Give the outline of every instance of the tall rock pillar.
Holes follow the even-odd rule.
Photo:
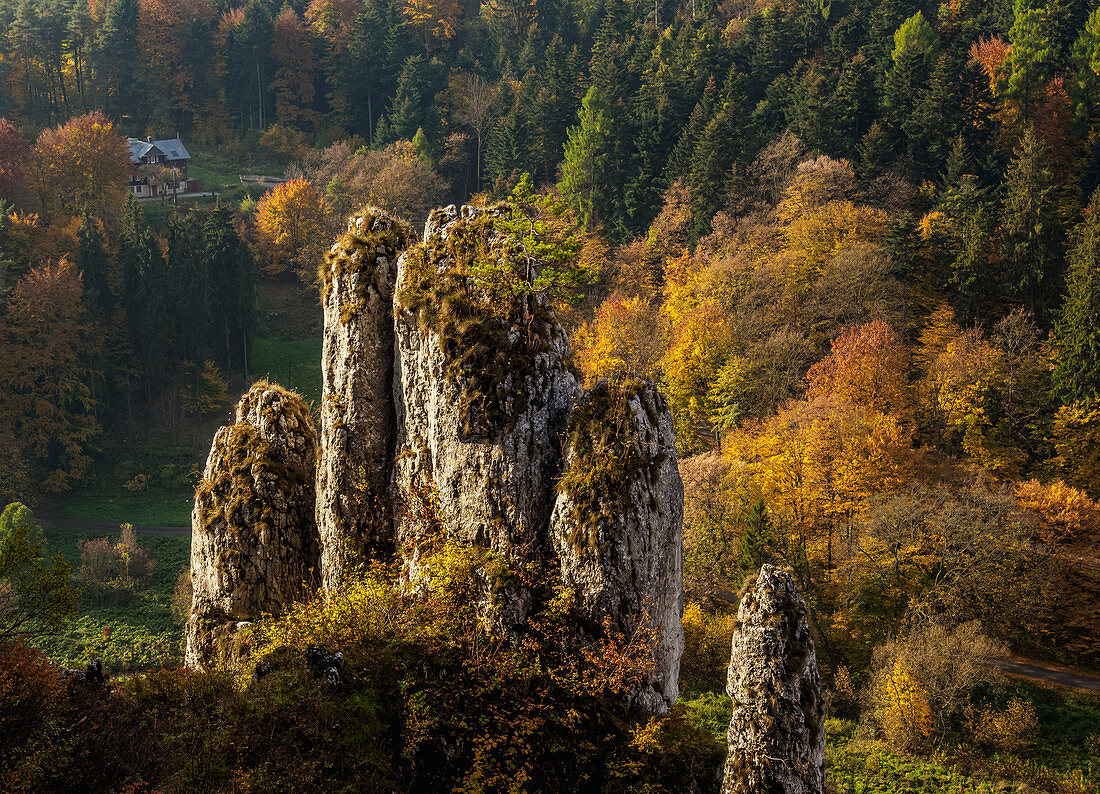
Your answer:
[[[565,463],[548,535],[560,561],[562,584],[571,591],[583,634],[600,637],[608,627],[626,637],[633,637],[640,628],[650,630],[655,669],[628,697],[635,705],[650,713],[663,713],[677,700],[680,659],[684,648],[682,566],[683,485],[678,470],[672,418],[668,405],[652,383],[635,379],[601,382],[583,396],[573,411],[566,435]]]
[[[552,506],[552,483],[561,466],[560,437],[580,389],[569,364],[570,350],[567,335],[539,295],[490,293],[480,277],[487,267],[511,267],[508,257],[525,255],[495,225],[505,210],[451,207],[431,213],[422,242],[400,257],[395,313],[397,358],[395,400],[401,413],[394,479],[396,530],[399,553],[408,570],[415,575],[418,558],[441,528],[443,536],[492,553],[510,570],[510,584],[501,588],[487,582],[481,607],[489,622],[506,631],[519,625],[530,610],[530,592],[524,579],[535,576],[544,559],[544,541]]]
[[[191,574],[194,598],[187,624],[185,662],[190,668],[208,668],[235,661],[236,650],[234,636],[241,625],[267,613],[278,614],[287,603],[308,595],[316,587],[320,555],[318,535],[314,521],[314,472],[317,437],[307,406],[300,396],[265,381],[255,384],[238,402],[234,424],[217,430],[195,500],[192,516]]]
[[[330,249],[320,270],[324,319],[321,421],[321,455],[317,475],[317,522],[323,546],[321,568],[324,588],[335,589],[348,567],[376,558],[390,559],[395,547],[389,492],[396,431],[392,390],[394,359],[393,294],[398,256],[414,236],[411,228],[382,211],[370,207],[349,219],[347,231]]]
[[[750,794],[763,791],[785,794],[821,794],[824,790],[824,712],[814,644],[808,627],[807,608],[794,577],[786,572],[765,564],[753,583],[747,589],[739,606],[737,627],[733,636],[727,690],[733,701],[733,713],[727,737],[729,751],[724,771],[722,794]]]

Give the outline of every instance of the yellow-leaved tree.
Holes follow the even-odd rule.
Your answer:
[[[303,276],[310,274],[324,244],[326,227],[324,199],[308,180],[299,178],[280,183],[263,197],[257,206],[256,221],[261,256],[269,274],[276,275],[293,269]]]

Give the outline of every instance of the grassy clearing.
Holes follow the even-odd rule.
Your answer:
[[[266,378],[298,393],[315,406],[321,400],[321,365],[322,343],[321,338],[307,339],[292,339],[269,337],[257,337],[253,342],[250,359],[250,372],[255,380]]]
[[[150,526],[185,527],[190,525],[190,515],[193,499],[193,488],[187,485],[180,488],[168,490],[162,489],[131,492],[121,488],[105,492],[101,487],[93,493],[79,492],[67,495],[58,505],[58,514],[68,518],[111,522],[116,524],[129,523]]]
[[[190,536],[138,534],[139,544],[151,550],[158,561],[153,584],[143,591],[123,593],[116,603],[96,603],[82,594],[79,607],[80,616],[60,636],[43,639],[37,645],[65,666],[79,666],[98,657],[112,673],[130,672],[178,661],[182,656],[182,627],[171,613],[171,601],[179,574],[189,565]],[[119,534],[65,528],[47,529],[47,540],[51,555],[59,551],[74,563],[74,573],[79,569],[80,541],[106,536],[116,542]],[[109,626],[109,636],[104,636],[104,628]]]

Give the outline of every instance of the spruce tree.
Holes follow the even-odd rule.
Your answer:
[[[108,278],[109,261],[98,221],[92,218],[86,207],[82,213],[78,237],[77,266],[82,276],[84,287],[84,301],[92,317],[97,320],[107,320],[113,311],[114,297],[110,290]]]
[[[561,185],[563,193],[575,207],[587,227],[602,219],[607,208],[606,192],[615,185],[609,183],[607,171],[610,163],[614,142],[614,137],[607,99],[597,86],[593,85],[584,98],[576,126],[570,128],[565,146]]]
[[[122,229],[118,253],[118,262],[123,278],[123,307],[127,316],[131,345],[142,368],[146,397],[151,399],[152,385],[162,372],[167,351],[168,332],[165,308],[165,263],[156,236],[148,226],[143,210],[131,194],[124,207]]]
[[[254,316],[256,272],[251,251],[237,233],[231,208],[220,205],[205,215],[202,231],[202,257],[206,264],[210,295],[211,353],[227,373],[238,364],[241,372],[247,373],[248,355]]]
[[[1021,296],[1029,300],[1033,311],[1038,317],[1047,305],[1047,288],[1057,275],[1060,236],[1061,230],[1054,200],[1054,181],[1044,147],[1029,127],[1015,152],[1014,157],[1004,177],[1001,225],[1004,238],[1005,281],[1004,288],[1009,295]]]
[[[1069,254],[1065,298],[1055,328],[1055,337],[1060,356],[1053,374],[1054,386],[1062,398],[1071,401],[1100,397],[1100,189],[1093,196],[1087,209],[1085,219],[1074,232],[1074,244]]]

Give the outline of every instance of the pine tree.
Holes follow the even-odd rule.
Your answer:
[[[1060,357],[1053,374],[1054,387],[1067,402],[1100,397],[1100,191],[1096,191],[1088,207],[1084,220],[1075,231],[1073,247],[1068,256],[1069,269],[1066,280],[1066,296],[1055,327],[1055,337]]]
[[[1045,289],[1056,276],[1061,230],[1054,201],[1054,182],[1044,147],[1029,127],[1015,152],[1014,158],[1005,175],[1003,186],[1004,195],[1001,219],[1002,232],[1004,236],[1005,288],[1010,295],[1027,296],[1037,316],[1045,307]]]
[[[711,220],[725,199],[733,166],[745,144],[745,122],[743,109],[747,101],[742,77],[734,71],[730,75],[723,90],[722,107],[707,125],[692,156],[687,182],[691,197],[695,234],[701,236],[710,230]]]
[[[92,218],[86,208],[82,214],[78,237],[77,267],[81,274],[84,285],[83,300],[95,319],[104,320],[110,318],[114,305],[114,297],[111,292],[108,279],[109,260],[98,220]]]

